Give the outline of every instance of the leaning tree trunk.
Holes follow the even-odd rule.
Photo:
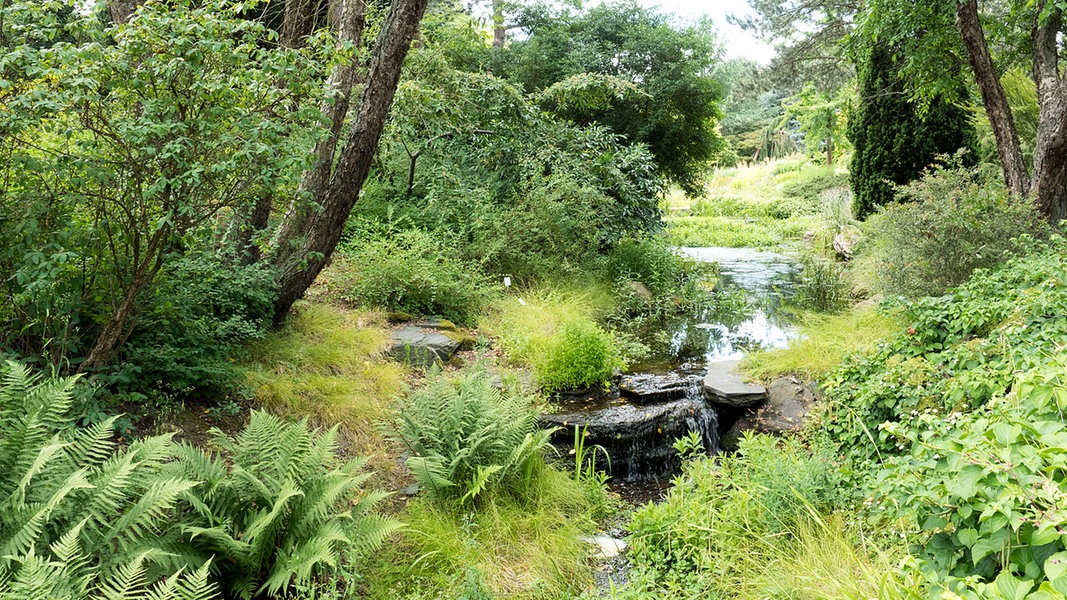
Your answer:
[[[1031,190],[1036,208],[1054,225],[1067,217],[1067,83],[1064,76],[1060,74],[1058,33],[1062,24],[1062,11],[1054,7],[1048,18],[1042,23],[1040,15],[1044,10],[1046,2],[1039,2],[1032,31],[1034,59],[1034,75],[1036,83],[1039,109],[1039,118],[1034,160],[1034,174]]]
[[[1030,181],[1011,110],[995,69],[978,15],[977,0],[957,0],[956,22],[967,52],[969,62],[973,70],[994,135],[998,154],[1008,188],[1017,196],[1026,197],[1030,190]]]
[[[304,293],[324,267],[340,239],[345,222],[357,200],[370,169],[399,80],[403,63],[429,0],[393,0],[374,48],[359,110],[329,181],[319,193],[321,210],[305,219],[286,220],[278,234],[273,262],[279,272],[278,295],[274,305],[274,322],[281,322],[292,306]]]

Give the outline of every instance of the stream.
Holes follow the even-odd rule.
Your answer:
[[[546,424],[560,427],[556,441],[564,445],[574,442],[574,427],[586,428],[586,447],[597,445],[605,449],[610,457],[611,486],[624,496],[639,503],[659,497],[681,464],[673,448],[674,440],[696,430],[709,454],[719,451],[719,436],[732,423],[721,423],[716,409],[705,400],[703,381],[709,363],[739,359],[752,350],[783,347],[796,333],[782,307],[794,296],[799,268],[787,255],[750,248],[678,248],[678,252],[700,262],[718,263],[720,276],[707,301],[695,309],[657,322],[642,340],[653,350],[649,360],[631,366],[611,393],[582,394],[561,398],[559,413],[542,417]]]

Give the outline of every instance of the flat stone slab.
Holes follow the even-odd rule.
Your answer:
[[[744,382],[737,369],[740,360],[709,362],[703,384],[705,397],[711,402],[731,407],[742,408],[753,406],[765,401],[767,397],[767,390],[763,386]]]
[[[648,404],[662,402],[686,397],[694,382],[692,378],[674,373],[663,375],[649,374],[629,375],[623,376],[619,384],[620,394],[642,404]]]
[[[398,330],[391,335],[392,345],[389,351],[390,355],[397,360],[418,367],[428,367],[439,361],[444,362],[448,361],[459,347],[460,342],[438,332],[415,326],[409,326]]]

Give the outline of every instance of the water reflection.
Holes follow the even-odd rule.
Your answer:
[[[653,357],[648,363],[632,366],[632,371],[663,371],[684,362],[702,362],[737,359],[752,350],[783,347],[795,335],[789,317],[781,308],[794,297],[799,269],[786,255],[748,248],[678,248],[679,252],[697,261],[719,263],[720,277],[715,290],[709,294],[707,300],[686,314],[671,317],[658,324],[645,340],[653,350]]]

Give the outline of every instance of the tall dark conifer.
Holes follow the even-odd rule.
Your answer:
[[[862,219],[894,199],[892,184],[904,184],[915,179],[940,154],[952,154],[962,148],[969,150],[967,161],[975,161],[977,136],[969,115],[964,108],[938,97],[922,113],[906,92],[904,81],[898,75],[899,65],[893,55],[893,49],[882,44],[871,44],[856,59],[859,90],[859,102],[857,110],[850,121],[848,134],[854,150],[850,171],[850,182],[854,197],[854,213]]]

